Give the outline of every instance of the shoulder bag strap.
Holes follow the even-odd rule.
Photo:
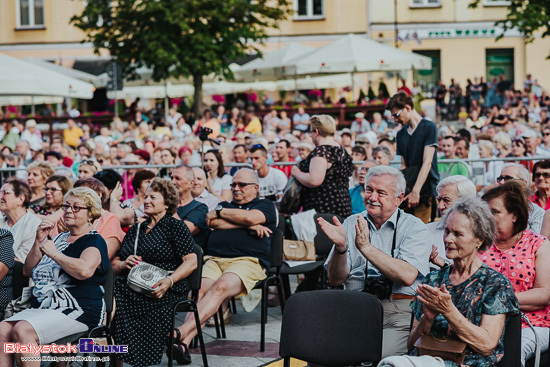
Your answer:
[[[134,255],[137,255],[138,237],[139,238],[140,227],[142,222],[139,222],[137,228],[136,237],[134,245]]]

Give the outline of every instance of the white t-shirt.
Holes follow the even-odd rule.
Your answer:
[[[260,198],[265,198],[273,195],[277,198],[278,196],[282,194],[288,180],[285,173],[279,169],[275,169],[270,167],[268,173],[266,177],[262,178],[258,176],[259,182],[259,192]]]
[[[211,187],[214,192],[218,195],[222,195],[222,190],[229,190],[231,189],[230,185],[232,181],[232,176],[228,174],[225,174],[224,176],[220,178],[216,176],[210,183],[211,183]]]

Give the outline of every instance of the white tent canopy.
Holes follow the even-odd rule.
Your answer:
[[[57,104],[63,102],[63,97],[43,96],[0,96],[0,106],[23,106],[28,105],[51,104]]]
[[[417,69],[431,69],[431,59],[427,57],[410,52],[402,50],[368,39],[363,36],[348,34],[348,35],[293,61],[296,72],[299,75],[325,73],[390,71],[410,70],[413,67]]]
[[[99,75],[95,75],[78,70],[61,66],[55,64],[42,59],[27,57],[25,60],[34,64],[48,69],[79,80],[91,83],[97,88],[102,88],[106,87],[109,79],[108,75],[105,73]]]
[[[136,86],[124,87],[122,91],[111,91],[107,92],[107,98],[112,99],[134,99],[138,97],[145,99],[155,99],[168,97],[171,98],[176,98],[193,95],[194,88],[191,85],[185,84],[172,85],[170,82],[165,85],[143,86]]]
[[[281,80],[276,82],[279,89],[280,90],[290,91],[298,89],[319,89],[340,88],[354,85],[360,83],[360,79],[356,76],[353,77],[349,72],[344,74],[338,74],[323,76],[301,78],[294,80]]]
[[[92,84],[75,79],[24,60],[11,57],[0,53],[0,95],[7,96],[15,96],[19,95],[28,96],[55,96],[88,99],[93,98],[94,87]]]
[[[290,44],[275,51],[266,54],[261,58],[256,59],[242,66],[242,67],[235,73],[246,81],[259,80],[271,80],[287,76],[293,76],[295,73],[295,65],[294,61],[314,51],[314,48],[294,43],[290,43]]]

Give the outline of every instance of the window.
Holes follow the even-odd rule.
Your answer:
[[[441,7],[441,0],[410,0],[410,7],[420,8],[429,7]]]
[[[491,6],[509,6],[511,2],[512,1],[506,0],[483,0],[483,5],[486,6],[490,7]]]
[[[295,9],[294,19],[300,19],[298,20],[307,19],[324,19],[324,0],[294,0],[294,11]]]
[[[440,50],[413,50],[415,53],[432,58],[432,68],[429,70],[419,70],[413,69],[413,80],[417,82],[418,86],[422,91],[425,97],[430,98],[432,95],[434,89],[438,84],[438,82],[441,78],[441,69],[440,60],[441,62]]]
[[[44,0],[16,0],[17,4],[17,28],[44,28]]]
[[[514,51],[513,47],[508,49],[486,49],[486,80],[489,81],[499,77],[499,75],[503,74],[507,80],[513,83],[514,79]]]

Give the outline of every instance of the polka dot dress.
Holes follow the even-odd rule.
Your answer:
[[[136,293],[126,286],[127,274],[117,277],[115,284],[116,310],[114,321],[114,337],[117,345],[128,345],[128,353],[116,355],[119,359],[135,367],[160,364],[166,337],[169,333],[171,318],[171,311],[174,303],[186,298],[190,289],[187,280],[178,281],[161,299],[152,298]],[[194,241],[186,225],[181,221],[166,214],[146,235],[148,220],[142,223],[138,240],[137,255],[141,256],[143,261],[168,270],[175,270],[181,263],[181,258],[194,251]],[[134,244],[138,225],[133,225],[126,235],[117,256],[122,260],[134,254]]]
[[[498,271],[507,277],[510,281],[515,292],[517,293],[526,291],[532,289],[535,281],[536,273],[536,254],[538,250],[547,238],[539,234],[527,230],[524,231],[520,240],[511,248],[505,251],[500,251],[494,244],[488,251],[479,254],[482,261],[492,268]],[[550,327],[550,306],[533,312],[525,312],[533,326],[538,327]],[[529,327],[526,322],[522,320],[522,327]]]
[[[12,269],[14,265],[14,259],[15,257],[13,248],[14,244],[13,234],[8,230],[4,229],[0,229],[0,262],[8,267],[9,271],[0,282],[0,319],[3,318],[4,311],[7,305],[13,299],[12,284]]]
[[[306,159],[299,163],[299,168],[304,172],[309,172],[310,163],[312,158],[317,157],[324,157],[329,163],[334,165],[329,168],[322,184],[315,188],[311,188],[303,187],[301,195],[303,210],[315,209],[317,213],[330,213],[339,215],[345,218],[352,214],[351,203],[351,199],[348,188],[349,182],[349,178],[352,174],[354,169],[352,159],[346,151],[342,157],[342,151],[341,147],[328,145],[322,145],[315,148]]]

